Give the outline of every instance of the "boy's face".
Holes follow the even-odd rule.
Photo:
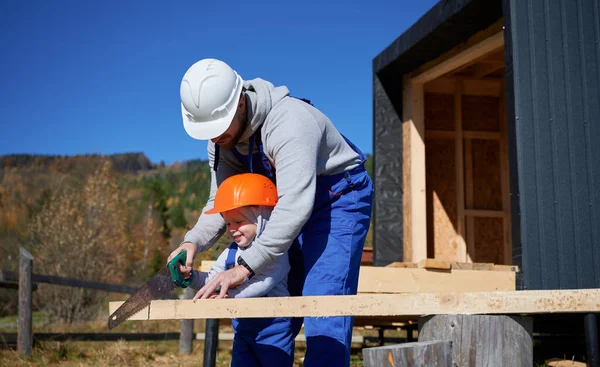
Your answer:
[[[256,234],[257,226],[249,221],[237,210],[232,210],[222,213],[224,219],[227,227],[227,231],[229,235],[238,246],[242,248],[247,247],[253,240]]]

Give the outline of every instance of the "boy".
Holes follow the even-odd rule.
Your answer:
[[[261,235],[269,219],[272,210],[278,198],[275,186],[267,177],[257,174],[247,173],[233,176],[224,181],[216,192],[214,208],[205,213],[210,214],[221,214],[226,224],[226,230],[233,241],[220,255],[208,273],[193,270],[190,288],[199,291],[216,274],[235,266],[241,253],[251,247],[254,240]],[[294,354],[294,339],[290,318],[278,317],[274,318],[245,318],[232,320],[235,334],[232,351],[232,366],[292,366]],[[289,296],[287,277],[290,267],[287,253],[263,268],[240,286],[227,290],[227,296],[233,298],[266,297],[280,297]]]

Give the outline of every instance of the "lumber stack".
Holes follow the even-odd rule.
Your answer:
[[[361,266],[359,276],[358,293],[395,293],[416,292],[465,291],[469,292],[480,291],[510,291],[516,289],[516,274],[518,270],[517,266],[500,265],[483,263],[469,263],[449,262],[432,259],[427,259],[417,263],[408,263],[400,262],[392,263],[385,267]],[[200,271],[208,271],[215,261],[201,261]]]

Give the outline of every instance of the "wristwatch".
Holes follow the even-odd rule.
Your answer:
[[[255,274],[251,267],[244,261],[242,257],[238,257],[237,262],[237,264],[242,266],[246,268],[250,273],[250,277],[251,277]]]

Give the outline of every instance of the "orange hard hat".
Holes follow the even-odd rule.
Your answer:
[[[272,181],[265,176],[253,173],[245,173],[232,176],[223,181],[217,190],[214,201],[214,207],[204,213],[208,214],[212,214],[225,212],[229,210],[251,205],[274,206],[278,200],[278,194],[275,186]]]

